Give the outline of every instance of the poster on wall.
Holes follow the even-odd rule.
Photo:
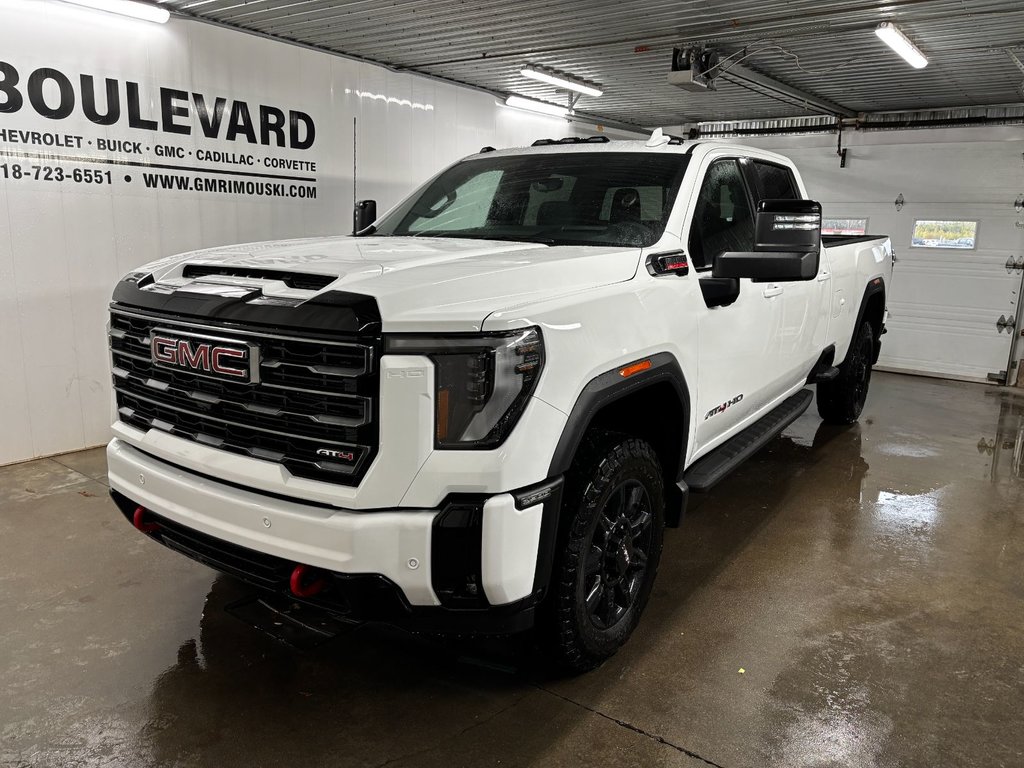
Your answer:
[[[150,94],[136,81],[53,67],[26,68],[15,60],[0,60],[0,178],[13,182],[91,185],[126,185],[155,193],[171,190],[199,193],[312,200],[317,198],[316,124],[313,117],[303,110],[167,85],[156,86]],[[201,147],[194,139],[205,139]]]

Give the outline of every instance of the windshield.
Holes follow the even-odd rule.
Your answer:
[[[633,152],[592,152],[473,158],[451,167],[381,220],[373,234],[389,236],[440,237],[524,241],[555,245],[651,246],[661,238],[689,157],[681,154],[648,154]]]

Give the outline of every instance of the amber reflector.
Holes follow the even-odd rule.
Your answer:
[[[620,369],[620,375],[624,377],[628,377],[640,372],[648,370],[652,367],[651,360],[643,360]]]

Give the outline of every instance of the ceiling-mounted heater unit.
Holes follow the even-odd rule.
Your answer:
[[[668,83],[688,91],[701,91],[716,90],[714,79],[714,72],[720,59],[715,51],[698,48],[674,48],[671,69],[668,75]]]

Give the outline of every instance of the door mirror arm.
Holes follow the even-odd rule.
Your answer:
[[[712,276],[699,278],[699,283],[706,305],[710,308],[728,306],[735,302],[739,295],[740,289],[739,279]]]

